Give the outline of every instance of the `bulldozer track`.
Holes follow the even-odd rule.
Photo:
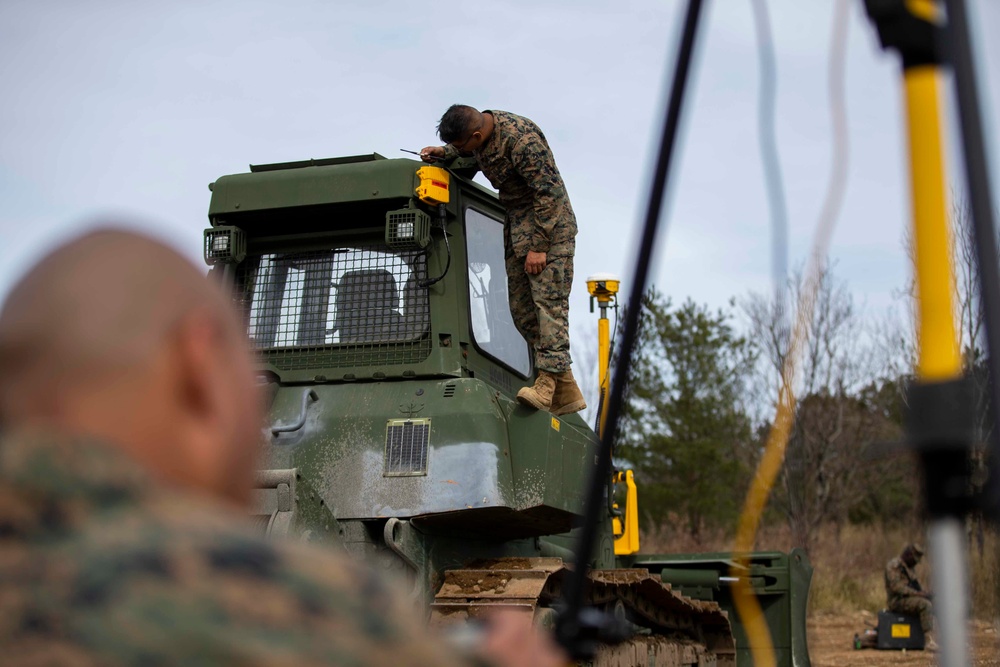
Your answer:
[[[735,646],[728,616],[717,603],[692,599],[679,594],[644,569],[591,570],[585,604],[605,610],[629,621],[636,631],[631,639],[619,645],[602,647],[593,663],[600,667],[646,667],[724,666],[735,665]],[[442,584],[431,606],[431,625],[444,626],[485,616],[501,608],[524,614],[525,621],[544,627],[551,626],[555,618],[551,605],[559,599],[563,579],[568,570],[560,558],[505,558],[474,563],[468,568],[446,570]]]

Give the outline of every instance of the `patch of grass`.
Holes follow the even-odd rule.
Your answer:
[[[985,620],[993,619],[1000,625],[1000,531],[994,529],[983,532],[981,543],[978,536],[974,539],[970,559],[970,584],[973,613],[976,617]]]
[[[824,567],[815,569],[810,593],[809,604],[810,613],[832,613],[845,614],[863,610],[877,611],[885,606],[886,599],[881,573],[877,574],[866,573],[862,575],[849,573],[838,573]]]
[[[814,567],[814,574],[809,603],[810,612],[848,613],[860,610],[877,611],[885,606],[884,569],[887,562],[901,551],[902,547],[920,533],[899,528],[883,531],[867,526],[847,526],[840,529],[832,526],[819,533],[814,549],[810,556]],[[919,579],[926,584],[929,573],[922,563],[917,569]]]

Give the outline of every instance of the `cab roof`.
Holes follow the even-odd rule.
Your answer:
[[[408,159],[387,159],[376,153],[366,155],[352,156],[250,166],[251,172],[222,176],[209,186],[212,193],[208,214],[210,219],[229,214],[318,205],[369,201],[378,199],[407,198],[413,195],[416,182],[415,172],[423,163]]]

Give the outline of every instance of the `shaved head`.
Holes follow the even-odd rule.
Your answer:
[[[217,311],[226,308],[221,296],[189,262],[167,247],[137,235],[116,231],[97,231],[61,247],[42,260],[11,292],[0,315],[0,410],[4,422],[39,408],[40,392],[71,391],[105,374],[126,371],[143,364],[168,331],[188,313],[199,307]]]
[[[167,460],[156,448],[167,449],[175,459],[184,459],[184,453],[207,460],[213,451],[219,460],[238,457],[238,450],[252,448],[253,442],[236,442],[256,434],[256,405],[252,394],[250,370],[236,318],[222,289],[176,252],[159,243],[133,233],[107,230],[94,232],[58,248],[39,263],[14,287],[0,313],[0,423],[8,429],[44,427],[75,434],[101,437],[115,443],[175,482],[206,485],[207,481],[176,478],[197,461]],[[238,424],[242,412],[254,429]],[[196,445],[211,451],[193,451]]]

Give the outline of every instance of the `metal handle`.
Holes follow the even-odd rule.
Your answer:
[[[272,436],[276,436],[281,433],[285,433],[298,431],[305,425],[309,403],[318,401],[318,396],[314,390],[310,388],[304,391],[301,400],[301,408],[299,417],[294,423],[288,424],[275,424],[271,426],[271,432]]]

